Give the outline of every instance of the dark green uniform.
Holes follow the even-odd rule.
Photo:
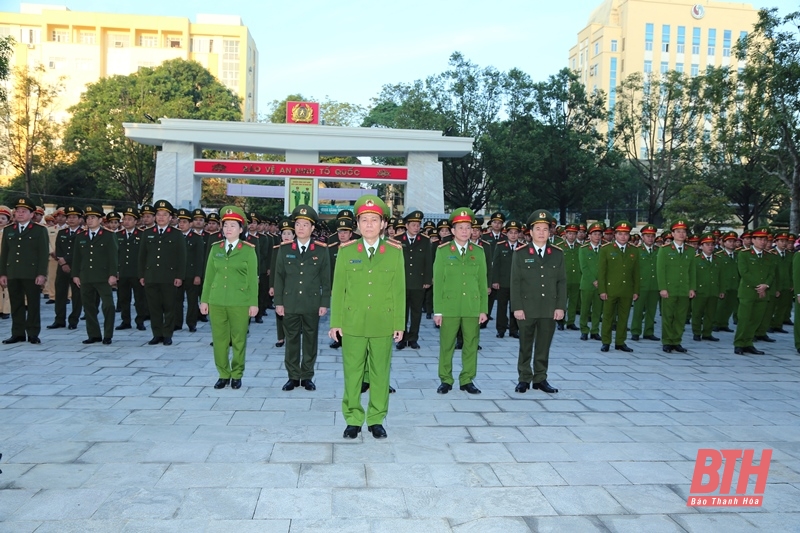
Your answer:
[[[603,306],[603,319],[601,331],[602,343],[610,346],[612,339],[612,326],[616,324],[615,346],[619,347],[624,345],[627,337],[628,319],[634,295],[638,295],[640,288],[639,253],[637,249],[629,243],[621,248],[615,240],[601,247],[599,255],[598,276],[598,293],[608,295]]]
[[[205,251],[205,243],[203,237],[190,230],[185,236],[186,250],[185,270],[182,277],[183,281],[180,287],[176,287],[175,316],[174,330],[182,329],[183,323],[183,304],[185,298],[187,303],[186,323],[190,330],[195,330],[199,317],[199,299],[202,288],[202,278],[206,260]],[[200,284],[195,284],[195,277],[199,280]]]
[[[674,243],[660,248],[657,259],[657,276],[659,291],[666,290],[669,297],[661,299],[662,323],[662,343],[663,347],[680,346],[690,304],[689,292],[696,289],[695,271],[692,264],[695,259],[695,250],[685,243],[680,254]]]
[[[55,316],[54,325],[62,327],[68,324],[73,329],[78,325],[82,309],[81,291],[74,284],[72,270],[75,238],[83,231],[80,227],[75,231],[65,228],[58,232],[56,238],[55,253],[59,263],[56,273],[55,286]],[[71,302],[72,308],[67,318],[67,302],[69,298],[70,288],[72,295]]]
[[[640,279],[638,299],[633,303],[633,312],[631,324],[631,333],[635,338],[641,336],[650,337],[655,336],[655,317],[660,298],[657,280],[657,259],[658,249],[655,245],[649,249],[643,244],[640,248],[635,248],[639,255],[639,275]],[[644,329],[641,327],[644,321]]]
[[[721,276],[722,272],[720,259],[713,255],[708,258],[702,253],[695,257],[694,266],[696,285],[696,294],[691,304],[692,314],[691,322],[693,335],[712,340],[713,321],[722,290]]]
[[[117,238],[113,232],[100,228],[95,232],[87,229],[78,236],[75,242],[72,275],[80,281],[80,289],[86,320],[86,329],[89,340],[111,339],[113,335],[115,315],[115,306],[109,278],[118,274],[118,257]],[[98,299],[100,302],[104,319],[102,336],[98,319]]]
[[[577,329],[575,324],[580,296],[581,277],[582,277],[580,266],[580,245],[575,241],[571,246],[565,239],[559,247],[564,253],[565,266],[567,278],[567,304],[564,322],[569,329]]]
[[[406,318],[407,325],[402,342],[398,343],[398,348],[402,349],[409,343],[416,343],[419,339],[419,333],[425,294],[425,285],[432,285],[433,270],[432,250],[429,237],[419,232],[413,239],[405,232],[395,240],[402,246],[405,264],[406,286]]]
[[[771,252],[775,260],[777,271],[775,291],[773,291],[773,296],[776,291],[781,295],[775,298],[774,309],[770,326],[772,330],[781,330],[778,332],[784,332],[782,327],[787,313],[787,308],[791,308],[794,298],[793,291],[792,268],[792,255],[787,251],[781,252],[776,249]]]
[[[774,290],[776,271],[776,263],[772,260],[774,256],[766,252],[757,253],[756,249],[752,248],[738,253],[737,260],[740,276],[740,281],[738,295],[739,300],[738,319],[734,340],[734,347],[739,348],[753,347],[753,342],[759,328],[764,320],[768,323],[771,317],[765,319],[769,293]],[[760,298],[756,290],[757,285],[765,284],[769,286],[766,297]]]
[[[152,333],[154,338],[171,341],[174,329],[176,292],[175,281],[184,279],[186,267],[186,245],[184,236],[181,232],[171,227],[167,227],[161,232],[159,226],[155,226],[143,232],[140,246],[138,264],[139,277],[144,280]]]
[[[142,230],[136,229],[129,233],[124,229],[116,234],[118,249],[118,266],[119,270],[117,291],[121,317],[121,327],[131,327],[131,309],[132,295],[136,314],[135,321],[138,329],[143,330],[145,318],[148,312],[143,289],[139,280],[138,269],[138,257],[141,240],[143,234]]]
[[[591,333],[595,335],[599,334],[601,316],[604,302],[599,298],[599,292],[596,285],[599,263],[599,256],[600,244],[596,248],[589,242],[579,249],[579,259],[581,267],[581,282],[580,286],[581,296],[580,330],[583,335]],[[591,331],[588,325],[591,317]]]
[[[738,306],[738,290],[740,279],[738,268],[737,251],[729,252],[725,249],[715,252],[715,256],[720,264],[721,276],[721,290],[726,296],[718,302],[714,326],[716,330],[728,329],[730,317],[734,314]]]
[[[519,326],[510,309],[511,291],[511,274],[513,254],[521,245],[517,242],[512,246],[508,241],[500,241],[495,247],[494,255],[491,262],[491,285],[498,284],[499,288],[495,289],[497,306],[495,321],[498,336],[503,336],[507,329],[512,336],[516,337],[519,333]]]
[[[800,287],[800,253],[792,253],[792,263],[793,285],[796,288],[793,292],[793,303],[795,320],[794,321],[794,345],[800,354],[800,320],[797,319],[800,317],[800,305],[798,302],[798,295]]]

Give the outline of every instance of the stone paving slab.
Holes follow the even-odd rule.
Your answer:
[[[82,346],[85,331],[42,331],[42,345],[0,345],[0,531],[27,532],[329,532],[476,532],[589,531],[613,532],[800,531],[800,360],[790,335],[778,335],[764,356],[734,356],[731,333],[720,333],[721,343],[696,343],[684,334],[688,354],[663,354],[658,343],[628,341],[634,353],[599,352],[599,342],[581,342],[574,331],[555,332],[549,379],[561,392],[551,396],[537,391],[515,394],[517,340],[495,338],[492,324],[483,334],[476,384],[484,391],[476,397],[457,390],[437,395],[438,332],[424,319],[419,349],[394,352],[392,382],[396,388],[385,424],[390,438],[378,442],[365,431],[355,441],[343,440],[341,351],[328,348],[323,318],[316,378],[318,390],[284,392],[283,350],[275,348],[274,317],[252,324],[242,390],[215,390],[209,326],[201,323],[196,333],[176,332],[173,347],[147,347],[150,332],[118,331],[111,346]],[[686,504],[698,448],[771,448],[774,453],[762,508],[691,508]],[[43,325],[52,322],[52,306],[43,306]],[[0,338],[9,336],[10,321],[0,321]],[[460,371],[460,356],[455,354],[454,375]]]

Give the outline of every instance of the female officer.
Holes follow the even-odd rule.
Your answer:
[[[290,219],[286,218],[280,221],[279,227],[281,243],[290,242],[294,241],[295,233],[293,224]],[[276,329],[278,340],[275,346],[279,348],[284,346],[285,342],[285,332],[283,322],[283,316],[276,314]],[[281,244],[274,245],[271,257],[271,272],[276,272],[275,268],[278,249],[280,248]],[[274,287],[270,287],[269,292],[270,296],[274,298]],[[274,276],[269,279],[274,282]]]
[[[210,313],[215,362],[220,376],[213,388],[221,389],[230,383],[232,389],[240,389],[245,362],[246,339],[250,317],[255,317],[258,312],[258,269],[255,246],[239,238],[247,219],[242,210],[235,206],[225,206],[221,211],[222,231],[226,239],[212,244],[209,253],[201,298],[200,310],[203,315]],[[233,348],[233,358],[229,361],[228,346]]]

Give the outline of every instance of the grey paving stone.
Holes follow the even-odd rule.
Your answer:
[[[363,464],[355,464],[342,463],[338,464],[302,464],[300,472],[300,476],[296,486],[300,488],[311,488],[315,487],[322,488],[328,487],[337,488],[362,488],[367,486],[365,468]]]
[[[606,527],[597,519],[593,517],[575,516],[546,516],[544,517],[525,517],[526,522],[530,525],[532,531],[539,533],[559,533],[567,531],[572,531],[586,533],[607,533]]]
[[[588,515],[611,514],[616,515],[627,514],[627,512],[604,488],[596,486],[546,486],[539,489],[549,504],[561,515]]]
[[[369,533],[371,530],[371,524],[369,520],[365,518],[355,519],[348,519],[336,518],[334,519],[314,519],[310,520],[302,519],[295,519],[291,521],[291,533],[315,533],[323,531],[333,533]]]
[[[36,531],[42,533],[103,533],[113,531],[122,531],[126,526],[129,521],[118,519],[103,520],[97,519],[89,519],[87,520],[63,520],[42,522]]]
[[[524,519],[520,518],[506,517],[493,517],[474,520],[457,525],[451,530],[457,533],[529,533],[532,531]]]
[[[368,489],[356,488],[334,488],[332,492],[332,516],[341,518],[362,517],[367,518],[394,517],[408,517],[409,515],[401,489],[373,488]]]
[[[543,462],[539,463],[505,463],[493,464],[492,468],[495,474],[503,486],[517,486],[522,487],[531,486],[554,485],[566,485],[567,483],[558,473],[550,463]]]
[[[614,533],[640,533],[644,531],[651,533],[683,533],[685,530],[673,520],[670,516],[654,514],[639,516],[603,516],[599,517],[608,530]]]
[[[108,496],[109,492],[98,489],[54,489],[52,490],[41,490],[19,507],[9,518],[22,521],[35,520],[83,519],[91,517]]]
[[[306,443],[275,443],[270,461],[274,463],[328,463],[332,462],[332,445],[328,444]]]
[[[412,517],[447,517],[465,520],[504,516],[550,515],[555,514],[555,510],[540,493],[537,489],[527,488],[480,487],[471,489],[455,487],[443,489],[417,488],[403,488],[407,507]]]
[[[315,488],[296,488],[294,489],[262,489],[253,518],[264,519],[289,518],[294,522],[298,520],[309,520],[332,519],[332,490]]]
[[[550,462],[551,465],[561,477],[570,485],[596,485],[627,484],[628,480],[623,476],[608,463],[600,461],[592,461],[590,462]]]
[[[711,531],[723,531],[726,533],[752,533],[761,530],[741,516],[734,513],[722,514],[724,513],[714,513],[712,514],[674,514],[670,516],[674,520],[689,533],[703,533]]]
[[[467,428],[475,442],[493,443],[508,442],[528,442],[527,438],[515,427],[479,427]]]
[[[409,532],[442,533],[451,533],[453,530],[446,519],[426,519],[404,518],[382,518],[382,519],[370,521],[370,533],[386,533]]]
[[[99,465],[77,464],[37,464],[18,478],[12,484],[13,488],[28,489],[34,490],[39,489],[60,489],[79,488],[99,469]]]
[[[490,463],[515,462],[514,458],[508,451],[502,443],[455,443],[450,445],[451,450],[456,461],[463,463]]]
[[[495,473],[488,464],[431,464],[429,467],[430,474],[434,481],[435,487],[489,487],[500,486],[501,484]]]
[[[183,500],[175,517],[180,519],[235,520],[248,519],[252,518],[261,492],[258,488],[236,488],[224,489],[202,488],[186,492]]]
[[[174,517],[178,510],[185,495],[183,491],[172,490],[168,491],[145,488],[132,487],[112,492],[106,500],[97,510],[94,517],[103,520],[119,518],[134,519],[157,519],[166,520]]]
[[[84,442],[54,441],[52,442],[40,442],[29,446],[13,456],[14,463],[57,463],[72,462],[82,455],[90,446]],[[5,457],[6,461],[12,457]]]
[[[673,484],[690,483],[692,479],[687,477],[668,464],[656,461],[617,461],[609,463],[625,477],[629,482],[635,485],[642,484]]]
[[[381,488],[426,487],[434,486],[434,480],[429,465],[420,464],[372,463],[366,465],[366,478],[367,486]]]
[[[686,512],[686,500],[678,495],[669,486],[652,484],[654,485],[621,486],[609,485],[603,486],[612,496],[632,514],[638,514],[681,513]]]

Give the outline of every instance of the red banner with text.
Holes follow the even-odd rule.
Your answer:
[[[369,181],[378,182],[383,181],[390,182],[407,181],[408,167],[361,165],[316,164],[297,164],[273,162],[236,161],[222,160],[195,160],[194,169],[195,174],[223,176],[250,177],[270,176],[275,177],[310,177],[334,181]]]

